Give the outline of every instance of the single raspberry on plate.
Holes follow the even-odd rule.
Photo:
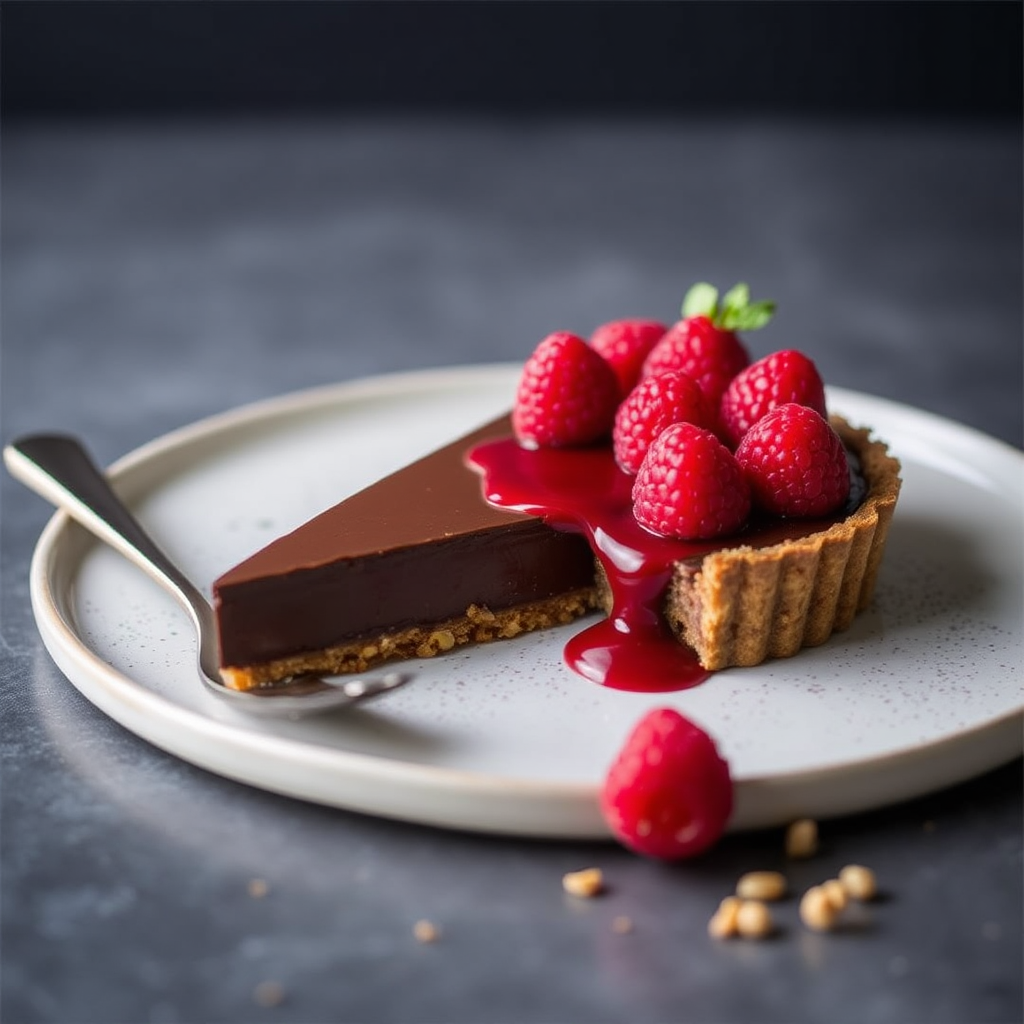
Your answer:
[[[733,378],[722,397],[720,409],[720,421],[726,440],[735,447],[750,427],[777,406],[788,403],[806,405],[826,417],[825,389],[822,379],[813,361],[798,350],[783,350],[768,355],[743,369]]]
[[[770,301],[751,302],[747,284],[737,284],[719,300],[718,290],[707,283],[697,283],[687,292],[682,307],[682,319],[672,326],[650,352],[642,368],[641,377],[674,369],[686,372],[699,383],[716,415],[721,397],[732,378],[750,363],[749,354],[735,332],[760,328],[770,320],[776,306]]]
[[[638,381],[643,363],[653,346],[667,331],[666,325],[657,321],[641,319],[623,319],[603,324],[594,330],[590,338],[590,345],[609,362],[618,377],[622,395],[626,396]]]
[[[648,712],[634,728],[607,773],[600,796],[601,811],[613,834],[626,846],[639,853],[659,859],[675,860],[693,856],[711,847],[723,833],[733,809],[733,788],[728,766],[709,735],[674,709],[663,707]]]
[[[688,540],[706,539],[726,535],[739,529],[748,517],[751,505],[750,488],[743,471],[732,453],[712,432],[689,423],[677,423],[665,429],[650,446],[635,479],[632,491],[635,517],[641,525],[658,534]]]
[[[615,458],[620,468],[633,475],[637,472],[650,445],[668,426],[678,422],[687,422],[710,429],[714,424],[701,388],[690,376],[680,371],[669,371],[645,378],[633,388],[617,410],[612,435]]]
[[[848,460],[841,439],[825,419],[807,406],[788,402],[772,410],[747,431],[736,450],[736,459],[749,481],[755,505],[774,515],[792,517],[823,516],[835,511],[846,502],[850,491],[850,476]]]
[[[564,331],[550,334],[540,342],[524,365],[513,406],[512,421],[515,434],[522,444],[532,447],[585,445],[610,433],[620,396],[618,380],[611,366],[579,336]]]

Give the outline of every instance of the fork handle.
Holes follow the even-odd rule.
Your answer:
[[[61,434],[37,434],[17,439],[4,448],[4,461],[11,475],[59,508],[63,509],[88,530],[121,553],[166,588],[195,614],[197,600],[206,605],[205,599],[141,526],[83,447],[74,437]]]
[[[302,676],[258,691],[239,692],[225,687],[220,678],[217,633],[212,606],[151,538],[113,489],[108,479],[76,439],[59,433],[24,436],[3,448],[4,461],[12,476],[59,508],[143,570],[180,601],[189,612],[199,633],[198,658],[201,679],[223,698],[229,698],[237,708],[292,717],[351,704],[403,685],[411,676],[393,672],[374,680],[351,679],[338,686],[313,677]]]

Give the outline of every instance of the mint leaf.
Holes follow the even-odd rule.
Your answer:
[[[682,306],[682,317],[707,316],[715,326],[728,331],[751,330],[765,326],[771,319],[776,307],[773,301],[751,302],[749,285],[741,282],[732,287],[722,298],[720,306],[718,290],[713,286],[702,282],[692,286],[687,293]]]
[[[750,300],[750,295],[749,286],[745,283],[738,283],[726,293],[722,300],[723,314],[727,313],[732,309],[739,309],[748,305]]]
[[[683,319],[702,315],[714,320],[718,314],[718,290],[710,284],[701,282],[692,286],[685,296],[682,307]]]
[[[770,321],[774,313],[776,306],[774,302],[766,300],[748,304],[740,307],[727,308],[724,312],[718,325],[727,330],[736,331],[748,331],[763,327]]]

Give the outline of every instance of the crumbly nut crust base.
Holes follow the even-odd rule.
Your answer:
[[[463,645],[512,638],[526,632],[567,624],[600,606],[596,586],[574,591],[542,601],[529,603],[498,611],[471,604],[463,616],[440,623],[370,636],[333,647],[251,666],[222,668],[221,673],[226,685],[232,689],[245,690],[303,673],[330,675],[361,673],[386,662],[407,659],[431,657]]]
[[[767,659],[792,656],[803,647],[820,645],[835,631],[845,630],[872,599],[889,527],[900,491],[900,465],[883,443],[870,438],[869,431],[852,427],[835,415],[831,422],[849,449],[858,455],[868,490],[860,507],[846,519],[821,532],[764,549],[736,547],[707,555],[698,568],[678,566],[668,590],[664,611],[668,623],[679,638],[695,650],[703,666],[710,670],[759,664]]]

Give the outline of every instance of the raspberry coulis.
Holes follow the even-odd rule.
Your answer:
[[[564,655],[567,664],[581,676],[610,688],[646,692],[667,692],[691,688],[712,675],[699,664],[696,654],[673,637],[661,614],[662,598],[676,562],[699,558],[726,545],[753,544],[761,547],[827,527],[846,512],[826,520],[802,521],[752,521],[744,530],[727,538],[691,542],[657,536],[638,524],[632,513],[632,477],[617,467],[610,447],[526,449],[512,437],[479,445],[467,454],[467,463],[481,474],[484,498],[496,507],[536,515],[553,528],[583,534],[603,567],[609,583],[613,606],[608,616],[579,632],[567,644]]]

